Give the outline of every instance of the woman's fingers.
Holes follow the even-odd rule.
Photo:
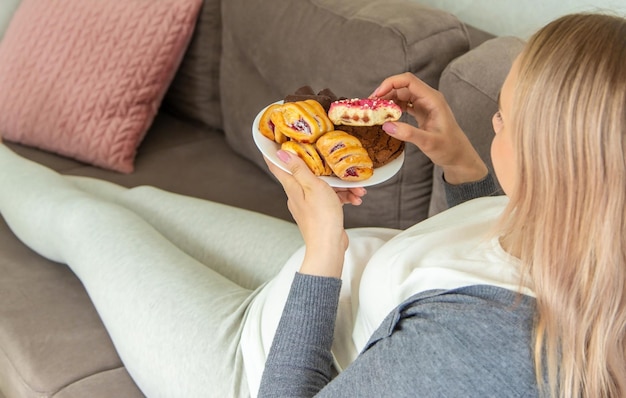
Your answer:
[[[453,144],[454,141],[448,132],[433,131],[429,131],[415,127],[409,124],[400,122],[386,122],[383,126],[383,130],[393,137],[398,139],[415,145],[436,164],[442,165],[452,161],[457,154],[457,149]]]
[[[411,73],[406,73],[392,76],[384,80],[372,94],[372,97],[377,97],[393,100],[398,103],[405,112],[414,117],[420,127],[426,130],[429,130],[428,124],[434,120],[438,119],[442,116],[451,117],[451,112],[448,116],[448,105],[443,95],[437,90],[431,87]]]
[[[302,195],[307,187],[317,183],[320,181],[310,170],[303,160],[287,151],[279,150],[277,153],[277,157],[282,161],[289,172],[286,172],[282,169],[266,159],[265,160],[272,173],[274,174],[281,184],[289,197],[293,195]]]
[[[283,187],[288,197],[290,196],[290,192],[294,189],[288,187],[295,186],[299,186],[295,180],[294,176],[288,172],[285,171],[264,157],[264,159],[270,171],[278,180]]]
[[[287,151],[280,150],[276,153],[280,160],[284,163],[291,174],[301,185],[312,182],[316,180],[315,176],[304,162],[304,161],[297,156]]]
[[[413,107],[415,103],[421,99],[426,98],[437,91],[411,73],[407,72],[389,77],[383,81],[371,95],[371,97],[376,97],[392,99],[406,104],[409,109]]]
[[[270,170],[280,182],[288,196],[294,198],[305,194],[307,190],[313,189],[318,184],[327,184],[313,174],[305,163],[299,157],[288,152],[280,150],[276,154],[284,163],[289,172],[285,171],[271,162],[266,157],[264,159]],[[342,204],[360,205],[362,202],[362,198],[367,192],[365,188],[361,187],[353,188],[333,188]]]
[[[336,192],[342,204],[351,204],[357,206],[362,204],[362,198],[367,192],[362,186],[357,188],[335,188],[335,192]]]

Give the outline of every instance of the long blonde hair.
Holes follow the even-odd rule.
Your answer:
[[[563,397],[626,397],[626,64],[626,20],[615,16],[595,14],[575,14],[560,18],[539,31],[530,39],[520,57],[518,80],[514,90],[511,114],[512,130],[519,176],[502,220],[504,245],[521,258],[526,273],[530,276],[537,299],[537,312],[535,340],[535,363],[538,382],[544,394]]]

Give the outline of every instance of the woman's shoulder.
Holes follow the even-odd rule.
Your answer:
[[[366,359],[363,364],[375,362],[383,374],[371,376],[383,380],[392,376],[406,384],[407,389],[419,388],[425,396],[439,396],[449,394],[453,396],[490,396],[495,393],[501,396],[536,396],[536,386],[531,349],[535,299],[502,288],[485,285],[474,285],[451,290],[437,290],[420,293],[405,301],[385,319],[368,343],[360,359]]]
[[[410,297],[395,308],[383,322],[384,327],[380,327],[373,337],[374,341],[381,333],[387,337],[395,333],[401,323],[402,330],[423,334],[426,329],[422,327],[427,324],[439,329],[445,329],[448,334],[475,340],[475,343],[514,339],[526,343],[531,341],[535,308],[535,298],[507,289],[490,285],[471,285],[448,290],[440,289],[421,292]]]

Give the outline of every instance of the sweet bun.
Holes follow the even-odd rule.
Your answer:
[[[288,139],[281,133],[276,131],[275,125],[271,120],[271,115],[280,108],[281,104],[271,104],[265,111],[262,115],[259,121],[259,130],[261,134],[267,138],[280,144],[286,141]]]
[[[333,125],[324,111],[320,104],[313,100],[302,101],[285,103],[275,110],[270,113],[270,120],[274,125],[274,129],[293,140],[305,143],[313,143],[323,134],[333,128]]]
[[[402,111],[400,107],[391,100],[377,99],[365,99],[356,98],[340,100],[332,102],[328,111],[328,116],[334,125],[366,126],[381,125],[388,121],[396,121],[401,117]]]
[[[313,173],[318,176],[327,176],[332,174],[332,170],[320,156],[313,144],[303,143],[292,141],[286,141],[281,145],[281,149],[295,154],[302,159]]]
[[[338,130],[326,133],[316,141],[316,146],[323,158],[330,167],[335,175],[339,178],[346,181],[361,181],[369,178],[374,174],[373,162],[359,140],[355,137],[345,132]]]

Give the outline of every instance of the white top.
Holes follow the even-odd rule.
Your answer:
[[[464,286],[482,284],[497,286],[529,295],[534,295],[527,286],[520,286],[519,261],[503,250],[493,230],[495,222],[508,202],[508,198],[501,196],[480,198],[462,204],[419,223],[404,231],[381,228],[362,228],[348,230],[350,245],[346,252],[333,349],[337,367],[340,371],[353,361],[381,322],[390,311],[414,294],[433,289],[452,289]],[[259,387],[264,365],[294,277],[302,262],[305,248],[301,248],[289,259],[280,273],[262,289],[251,304],[242,335],[241,345],[250,392],[254,398]]]

